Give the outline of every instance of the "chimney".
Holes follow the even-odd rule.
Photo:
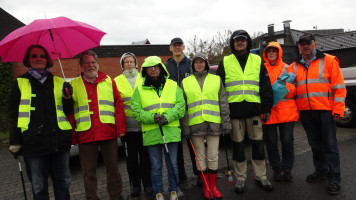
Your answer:
[[[268,36],[270,36],[274,35],[274,24],[269,24],[268,27]]]
[[[287,20],[282,22],[284,27],[284,33],[286,34],[290,34],[290,22],[292,22],[292,20]]]

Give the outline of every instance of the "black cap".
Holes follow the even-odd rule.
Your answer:
[[[305,34],[301,36],[300,35],[298,42],[299,43],[304,40],[311,42],[313,39],[315,42],[315,37],[313,35],[309,34]]]
[[[181,38],[177,37],[178,38],[173,38],[171,41],[170,45],[174,45],[176,43],[180,43],[184,44],[183,40]]]

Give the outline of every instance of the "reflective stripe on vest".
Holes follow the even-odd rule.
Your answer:
[[[224,63],[225,75],[226,73],[225,80],[225,85],[228,96],[228,103],[238,102],[242,102],[244,99],[248,102],[252,102],[261,103],[259,91],[259,84],[261,64],[261,59],[258,55],[250,54],[247,60],[246,65],[243,72],[238,60],[234,57],[236,56],[232,54],[228,56],[225,56],[223,61]]]
[[[19,129],[20,127],[22,132],[28,130],[28,126],[30,122],[30,119],[31,111],[35,110],[35,108],[31,106],[31,99],[37,96],[34,94],[32,94],[32,90],[31,85],[28,79],[24,78],[19,78],[17,79],[19,88],[21,93],[21,98],[19,107],[18,122],[17,126]],[[62,98],[62,89],[64,81],[64,79],[55,76],[53,77],[54,89],[54,95],[56,112],[57,120],[58,127],[62,130],[69,130],[72,128],[63,111]]]
[[[219,100],[220,77],[211,74],[207,74],[206,78],[205,78],[202,90],[194,75],[192,75],[182,80],[184,91],[187,97],[188,116],[189,120],[189,126],[190,126],[202,123],[205,121],[217,123],[221,123]]]
[[[123,101],[125,114],[126,117],[132,117],[131,106],[131,96],[132,96],[134,91],[131,86],[126,77],[122,74],[120,75],[114,79],[116,83],[118,89],[120,93],[121,97]],[[135,84],[135,88],[140,84],[142,83],[142,79],[140,74],[139,74],[136,79]]]
[[[88,97],[84,83],[81,76],[72,80],[71,84],[73,88],[73,95],[72,95],[74,102],[74,115],[76,122],[76,131],[85,131],[91,128],[91,122],[90,115],[94,113],[89,110],[89,102],[91,102]],[[112,83],[111,78],[107,76],[105,80],[97,84],[97,94],[99,114],[100,121],[103,123],[115,124],[115,108],[113,92]]]
[[[161,114],[165,113],[168,109],[173,108],[176,103],[177,82],[167,79],[162,92],[161,96],[159,97],[154,89],[144,89],[141,83],[137,88],[140,94],[141,104],[144,110],[153,113]],[[142,131],[145,132],[154,129],[159,128],[158,124],[154,123],[156,124],[141,124],[142,128]],[[179,127],[179,120],[175,120],[167,124],[166,126]],[[149,138],[145,138],[146,133],[143,136],[145,141]]]

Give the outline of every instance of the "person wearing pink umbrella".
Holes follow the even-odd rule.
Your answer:
[[[98,55],[92,51],[88,50],[81,53],[80,61],[81,75],[70,82],[73,87],[74,113],[75,123],[75,132],[72,136],[72,144],[78,144],[79,149],[79,153],[83,175],[86,198],[95,200],[99,199],[97,192],[97,181],[96,172],[99,147],[106,167],[107,190],[111,200],[117,200],[122,199],[121,193],[122,191],[122,181],[118,166],[118,153],[117,138],[125,135],[126,131],[126,126],[123,102],[114,80],[105,74],[99,71]]]
[[[71,147],[71,126],[66,117],[65,113],[69,113],[72,109],[73,105],[73,101],[70,97],[73,91],[73,89],[69,83],[65,82],[63,78],[57,77],[52,74],[49,69],[53,63],[47,51],[43,46],[37,45],[31,45],[27,50],[23,59],[23,64],[30,69],[15,81],[12,87],[10,94],[8,111],[9,115],[10,150],[13,154],[15,158],[22,153],[25,161],[27,174],[32,185],[33,200],[38,200],[49,199],[48,186],[48,178],[50,175],[53,183],[54,196],[56,200],[65,200],[70,199],[69,188],[70,184],[69,151]]]

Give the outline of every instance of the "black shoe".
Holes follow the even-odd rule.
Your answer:
[[[291,171],[284,171],[283,175],[283,179],[282,177],[283,181],[287,182],[291,182],[293,177],[292,178],[292,174]]]
[[[315,183],[320,182],[327,179],[326,175],[319,172],[314,172],[314,173],[307,176],[306,181],[310,183]]]
[[[277,168],[273,170],[273,176],[274,180],[278,182],[282,181],[282,178],[281,169]]]
[[[130,193],[131,197],[136,197],[140,195],[141,187],[139,186],[132,186],[130,189]]]
[[[273,189],[273,187],[271,183],[268,179],[263,180],[259,180],[255,179],[255,184],[262,188],[263,189],[267,191],[272,191]]]
[[[329,194],[336,195],[340,193],[340,183],[336,182],[329,182],[328,186],[327,191]]]
[[[199,176],[197,176],[197,180],[196,184],[198,187],[202,187],[203,185]]]
[[[144,191],[146,195],[153,195],[153,191],[152,186],[146,186],[145,188],[144,186]]]

